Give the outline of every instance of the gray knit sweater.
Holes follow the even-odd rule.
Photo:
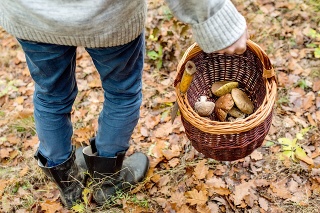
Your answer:
[[[39,42],[78,46],[93,47],[107,47],[121,45],[129,42],[136,38],[143,31],[145,20],[147,4],[145,0],[34,0],[0,0],[0,25],[8,32],[17,38]],[[169,6],[177,18],[186,23],[190,24],[193,30],[194,39],[205,52],[212,52],[226,47],[238,40],[245,30],[246,24],[244,17],[240,15],[230,0],[166,0]]]

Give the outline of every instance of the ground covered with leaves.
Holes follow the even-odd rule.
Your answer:
[[[146,59],[144,68],[143,87],[144,100],[141,109],[141,118],[134,132],[128,155],[138,150],[148,154],[151,164],[145,181],[126,193],[120,192],[111,200],[103,206],[98,207],[90,199],[90,186],[84,190],[83,201],[74,206],[73,211],[78,212],[237,212],[298,212],[313,213],[320,212],[320,136],[319,132],[320,120],[320,3],[316,0],[305,1],[301,0],[284,1],[254,0],[239,0],[234,2],[239,10],[246,18],[251,39],[261,46],[267,53],[271,60],[278,76],[278,93],[271,128],[262,146],[243,159],[231,162],[221,162],[206,158],[194,149],[185,135],[180,115],[172,125],[170,119],[170,111],[176,99],[173,84],[176,74],[176,67],[184,52],[193,43],[191,29],[175,19],[162,0],[150,0],[146,30]],[[32,97],[34,84],[30,77],[22,50],[13,37],[2,30],[0,34],[0,195],[0,212],[49,212],[69,212],[60,204],[58,190],[44,175],[39,169],[33,157],[38,141],[35,131],[33,115]],[[97,118],[102,106],[103,98],[99,77],[88,54],[79,47],[76,70],[79,92],[72,115],[74,126],[74,134],[73,141],[76,146],[86,145],[89,138],[93,136],[97,128]]]

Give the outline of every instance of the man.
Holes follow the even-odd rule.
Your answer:
[[[28,66],[32,77],[35,82],[34,103],[34,115],[37,133],[40,142],[36,156],[38,164],[50,179],[56,183],[60,191],[63,204],[70,208],[81,197],[83,178],[78,166],[75,162],[75,152],[71,144],[72,126],[70,113],[78,91],[75,76],[76,46],[83,46],[91,56],[100,76],[104,93],[104,104],[98,120],[98,129],[95,137],[91,141],[90,145],[82,150],[85,161],[84,167],[88,169],[94,184],[93,198],[98,204],[102,204],[119,189],[125,188],[140,181],[145,177],[149,164],[147,156],[142,153],[135,153],[125,160],[125,154],[129,146],[129,140],[139,118],[139,110],[142,98],[141,89],[141,84],[144,54],[144,26],[147,6],[145,0],[95,0],[2,0],[0,4],[0,25],[8,32],[17,38],[25,53]],[[232,3],[228,0],[166,0],[169,6],[178,19],[186,23],[190,24],[193,30],[194,39],[205,52],[217,52],[231,54],[242,54],[246,49],[247,32],[245,18],[240,15]]]

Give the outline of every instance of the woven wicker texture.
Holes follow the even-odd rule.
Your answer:
[[[259,46],[252,41],[248,41],[247,46],[247,51],[241,55],[209,54],[205,53],[195,44],[188,49],[181,60],[178,66],[178,73],[175,81],[175,85],[178,103],[182,118],[182,122],[185,128],[186,134],[192,144],[196,149],[207,157],[222,161],[231,161],[240,159],[250,154],[257,148],[261,146],[270,128],[277,89],[275,75],[269,59]],[[210,101],[216,102],[217,97],[211,95],[210,90],[212,84],[217,81],[223,81],[226,80],[235,81],[239,82],[239,86],[250,98],[254,105],[254,113],[244,119],[231,122],[218,122],[213,113],[210,117],[200,117],[194,110],[194,105],[201,95],[206,95]],[[178,86],[184,71],[184,65],[188,60],[192,60],[197,67],[197,71],[186,95],[181,95]]]

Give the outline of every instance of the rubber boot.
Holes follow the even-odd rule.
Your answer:
[[[91,145],[84,148],[83,151],[84,158],[89,171],[89,173],[93,181],[93,197],[97,204],[102,205],[112,196],[115,195],[117,190],[127,190],[139,182],[145,177],[149,167],[149,161],[147,156],[141,152],[137,152],[125,159],[125,155],[126,151],[118,152],[115,157],[107,157],[97,156],[97,152],[94,139],[91,140]]]
[[[52,167],[46,167],[46,163],[47,161],[45,157],[44,157],[37,151],[34,157],[38,160],[38,165],[50,180],[54,182],[57,186],[60,192],[61,201],[66,207],[70,209],[76,201],[81,199],[82,192],[83,188],[83,175],[79,171],[78,167],[75,163],[75,155],[73,150],[68,159],[64,162],[56,166]]]

